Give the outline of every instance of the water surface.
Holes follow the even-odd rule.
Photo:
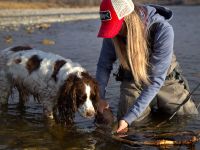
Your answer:
[[[77,113],[75,120],[75,124],[71,127],[65,127],[58,125],[52,124],[43,119],[42,114],[42,106],[32,100],[26,104],[24,108],[19,109],[17,104],[18,100],[17,93],[15,96],[10,98],[8,109],[1,112],[0,117],[0,149],[28,149],[32,150],[39,149],[45,150],[50,149],[60,149],[64,150],[73,149],[73,150],[84,149],[90,150],[97,149],[111,150],[124,149],[162,149],[163,147],[146,146],[140,145],[134,146],[130,146],[116,142],[110,138],[109,131],[97,129],[92,120],[87,120],[81,117]],[[3,49],[10,46],[24,44],[32,46],[42,50],[59,54],[76,62],[78,62],[90,72],[94,77],[102,40],[97,38],[96,37],[98,28],[100,24],[99,20],[86,20],[84,21],[80,21],[52,24],[49,29],[28,29],[28,27],[22,27],[16,30],[1,30],[0,39],[0,48]],[[171,23],[174,27],[175,35],[175,44],[174,49],[181,66],[184,74],[189,81],[189,84],[192,90],[200,81],[200,71],[199,67],[200,61],[200,42],[200,6],[172,6],[170,7],[174,12],[174,17]],[[159,123],[162,119],[162,116],[158,117],[152,117],[130,129],[129,133],[133,134],[132,139],[139,141],[154,140],[150,137],[144,137],[151,133],[156,133],[184,131],[196,131],[200,130],[200,120],[199,116],[176,117],[171,121],[160,128],[155,128],[155,125]],[[115,115],[117,111],[117,106],[119,98],[119,83],[111,76],[108,87],[107,98]],[[165,147],[163,148],[176,149],[200,149],[200,144],[199,142],[194,145],[184,146]],[[196,103],[200,103],[200,89],[195,93],[194,98]],[[42,42],[45,39],[51,40],[56,43],[52,45],[43,45]],[[117,65],[116,63],[113,69],[116,69]]]

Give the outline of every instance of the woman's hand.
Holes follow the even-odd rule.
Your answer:
[[[127,126],[128,128],[128,124],[125,120],[121,120],[120,119],[118,128],[116,132],[118,133],[123,132],[127,132],[128,130]]]
[[[99,112],[103,114],[104,109],[108,109],[109,107],[109,105],[106,100],[100,99],[99,103],[98,104],[98,112]]]

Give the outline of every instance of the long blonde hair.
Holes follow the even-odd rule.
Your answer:
[[[148,51],[147,36],[145,30],[145,26],[143,22],[141,20],[136,11],[135,11],[130,14],[124,18],[127,30],[127,44],[125,44],[119,36],[114,37],[113,40],[115,47],[116,53],[123,68],[131,71],[135,81],[136,82],[140,84],[143,83],[147,85],[150,81],[148,75],[148,65],[149,67],[148,60],[148,55],[149,57]]]

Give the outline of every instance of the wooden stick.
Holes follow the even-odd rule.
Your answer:
[[[118,137],[113,135],[112,138],[113,139],[119,142],[124,143],[131,145],[146,145],[155,146],[170,145],[189,145],[195,143],[199,141],[199,138],[195,136],[191,136],[193,137],[189,140],[178,141],[172,140],[168,140],[164,139],[152,141],[133,141]]]
[[[200,141],[200,130],[194,131],[188,131],[170,132],[160,133],[156,134],[148,133],[142,133],[143,137],[151,140],[138,141],[134,140],[125,139],[124,137],[120,137],[120,135],[112,134],[109,133],[111,132],[105,132],[105,130],[98,129],[94,131],[98,133],[99,134],[101,134],[105,136],[106,138],[114,140],[118,142],[119,142],[131,145],[143,145],[156,146],[173,145],[190,145],[195,143],[199,141]],[[180,136],[182,140],[170,140],[176,138],[176,136]],[[127,137],[126,135],[125,137]],[[185,136],[185,140],[184,138]],[[136,134],[137,136],[137,133]]]
[[[166,132],[157,134],[153,133],[155,134],[145,134],[144,137],[149,138],[157,138],[175,136],[186,136],[184,135],[191,136],[195,136],[193,135],[198,136],[199,136],[200,131],[195,132],[195,133],[192,131],[183,131],[181,132]]]

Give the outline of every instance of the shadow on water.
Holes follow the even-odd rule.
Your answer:
[[[110,149],[116,149],[115,145],[113,145],[110,139],[104,135],[98,134],[100,132],[95,132],[96,128],[91,120],[89,122],[81,118],[78,118],[78,121],[76,121],[75,125],[69,126],[64,126],[57,124],[45,121],[42,116],[42,113],[29,112],[25,112],[17,109],[17,105],[11,104],[7,111],[4,111],[0,116],[0,129],[1,127],[0,134],[0,149],[67,149],[65,150],[72,149],[87,149],[91,150],[95,149],[99,146],[99,149],[106,146],[106,148],[110,147]],[[37,106],[36,111],[43,109]],[[35,107],[33,104],[31,110]]]
[[[47,122],[43,119],[42,106],[34,101],[29,101],[24,108],[19,109],[16,98],[15,96],[10,102],[7,110],[1,111],[0,118],[0,149],[27,149],[31,150],[40,149],[44,150],[51,149],[75,149],[99,150],[136,149],[200,149],[200,144],[199,142],[193,145],[185,146],[170,146],[163,147],[139,145],[130,146],[130,145],[120,143],[111,139],[111,132],[110,128],[98,128],[94,125],[93,120],[85,120],[76,113],[75,124],[69,127]],[[94,77],[101,46],[101,39],[95,39],[99,25],[99,21],[95,20],[86,20],[84,21],[79,21],[63,23],[59,23],[51,24],[47,29],[30,26],[22,27],[15,29],[5,29],[0,31],[0,41],[1,49],[3,49],[10,46],[23,44],[32,46],[42,50],[59,54],[76,62],[78,62],[90,72]],[[199,17],[195,14],[199,14],[199,7],[179,7],[171,6],[175,14],[171,23],[173,24],[176,38],[175,43],[175,52],[180,63],[184,67],[183,70],[185,75],[189,80],[189,82],[192,90],[200,80],[199,71],[200,73],[199,66],[200,62],[199,58],[200,54],[199,47],[200,34],[199,23]],[[158,128],[154,127],[167,117],[156,114],[135,125],[129,129],[128,136],[129,139],[135,141],[146,141],[153,140],[152,135],[168,132],[189,131],[199,131],[200,121],[199,116],[189,116],[175,117],[169,122]],[[117,106],[119,98],[119,83],[115,82],[113,77],[110,78],[107,94],[107,98],[115,115],[117,112]],[[194,97],[197,103],[200,97],[199,90],[195,93]],[[113,69],[117,69],[117,64],[115,64]],[[174,137],[178,139],[180,137]]]

